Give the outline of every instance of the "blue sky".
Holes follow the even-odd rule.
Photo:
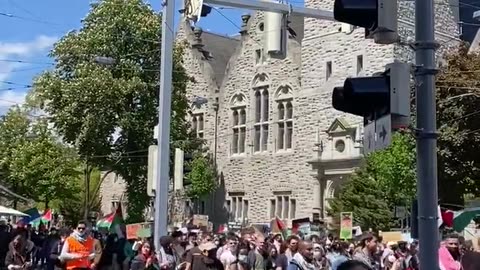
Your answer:
[[[81,20],[89,11],[90,0],[0,0],[0,48],[0,114],[4,114],[9,106],[23,103],[27,91],[26,87],[32,83],[32,79],[43,70],[51,68],[51,60],[47,55],[53,44],[62,36],[70,30],[80,28]],[[241,23],[240,16],[246,11],[230,9],[221,9],[220,11],[212,10],[211,14],[199,23],[206,30],[223,34],[233,34],[238,33],[238,27]],[[161,0],[149,0],[155,9],[159,11]],[[179,2],[176,9],[180,8]],[[233,23],[225,18],[229,18]]]

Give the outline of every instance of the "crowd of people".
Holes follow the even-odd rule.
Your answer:
[[[79,222],[73,230],[51,228],[47,231],[43,226],[36,230],[29,227],[14,228],[0,225],[0,268],[11,270],[31,270],[36,269],[51,270],[99,269],[104,270],[143,270],[147,269],[166,270],[418,270],[418,242],[390,242],[384,245],[376,235],[367,232],[354,242],[341,241],[331,236],[322,239],[316,235],[301,238],[295,234],[284,238],[281,234],[263,234],[253,227],[221,235],[183,228],[175,230],[168,235],[161,237],[156,248],[151,238],[126,240],[121,233],[100,233],[88,227],[86,222]],[[443,241],[439,253],[441,270],[467,270],[480,269],[480,264],[474,259],[478,253],[468,250],[457,236],[449,236]],[[464,261],[463,256],[470,258]]]

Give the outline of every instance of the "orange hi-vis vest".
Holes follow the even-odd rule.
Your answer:
[[[80,268],[90,268],[91,262],[88,257],[92,252],[94,248],[94,241],[92,237],[87,237],[87,240],[83,243],[71,236],[66,239],[66,243],[68,246],[68,253],[84,255],[86,258],[67,260],[66,263],[66,269],[69,270]]]

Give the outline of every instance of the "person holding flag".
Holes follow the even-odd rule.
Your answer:
[[[78,223],[77,227],[73,233],[65,240],[60,256],[60,260],[64,261],[66,266],[66,270],[85,269],[94,269],[96,265],[94,261],[96,255],[95,250],[95,239],[87,233],[87,227],[86,222],[82,221]]]

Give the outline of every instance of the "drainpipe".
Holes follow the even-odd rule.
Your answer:
[[[214,131],[214,161],[215,169],[217,166],[217,150],[218,132],[218,114],[219,106],[218,97],[215,98],[215,103],[213,104],[213,108],[215,112],[215,116]]]

